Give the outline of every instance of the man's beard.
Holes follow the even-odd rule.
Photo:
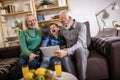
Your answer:
[[[69,20],[68,24],[67,24],[63,27],[66,29],[70,29],[70,25],[71,27],[70,22]]]

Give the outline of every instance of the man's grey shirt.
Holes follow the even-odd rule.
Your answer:
[[[67,49],[68,54],[73,54],[74,52],[77,48],[82,48],[87,49],[87,44],[86,39],[87,41],[86,36],[87,36],[86,31],[87,31],[86,28],[85,24],[78,22],[75,21],[73,27],[69,29],[65,29],[64,27],[61,28],[60,33],[66,40],[67,47],[66,51]]]

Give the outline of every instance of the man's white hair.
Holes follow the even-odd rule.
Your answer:
[[[67,10],[63,10],[59,12],[59,16],[63,14],[65,14],[66,18],[69,19],[69,14]]]

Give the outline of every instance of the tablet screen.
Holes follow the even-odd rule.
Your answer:
[[[50,56],[50,57],[53,56],[55,55],[53,55],[54,51],[59,50],[60,50],[60,47],[58,46],[49,46],[47,47],[40,47],[41,52],[42,50],[43,55],[47,57]]]

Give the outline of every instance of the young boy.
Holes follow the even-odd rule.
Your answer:
[[[65,43],[66,43],[64,38],[61,36],[60,37],[59,30],[60,30],[59,26],[55,23],[51,23],[49,27],[50,28],[50,32],[51,34],[47,36],[43,42],[42,41],[42,45],[43,47],[50,46],[56,46],[57,45],[61,47],[59,48],[64,48],[65,47]],[[43,57],[43,60],[40,67],[42,67],[47,68],[49,65],[50,61],[52,57]],[[55,58],[54,56],[53,61],[55,61],[59,60],[56,56]]]

